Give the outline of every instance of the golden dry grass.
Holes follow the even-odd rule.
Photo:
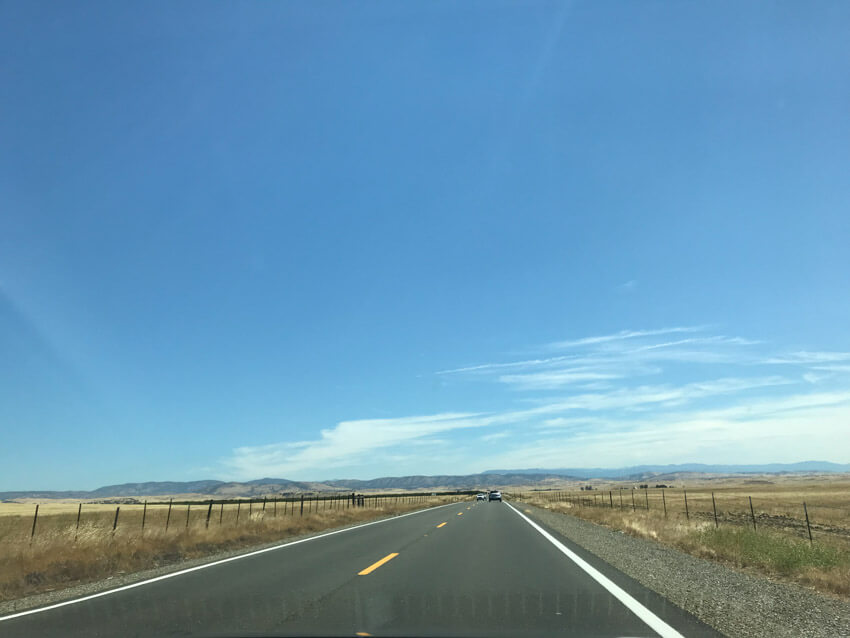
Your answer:
[[[798,486],[772,493],[765,484],[756,489],[739,486],[715,489],[719,526],[715,526],[710,490],[688,488],[687,495],[689,516],[685,515],[683,490],[656,490],[623,490],[559,493],[535,493],[517,494],[513,497],[552,511],[572,515],[614,529],[676,547],[688,553],[759,573],[810,586],[819,591],[850,598],[850,522],[846,484],[828,484],[801,490]],[[807,503],[815,543],[809,543],[802,504],[804,498]],[[756,526],[753,530],[748,494],[752,492]],[[667,515],[663,512],[666,499]]]
[[[112,531],[116,506],[84,504],[80,525],[76,527],[77,507],[66,504],[40,505],[35,535],[31,538],[34,505],[25,505],[21,511],[4,504],[4,516],[0,516],[0,600],[10,600],[37,593],[213,554],[218,551],[236,549],[446,503],[457,497],[424,497],[417,502],[382,504],[378,507],[347,507],[344,501],[318,510],[306,508],[302,517],[298,503],[288,504],[285,513],[283,504],[278,502],[276,516],[273,504],[269,502],[263,512],[261,504],[239,504],[231,504],[214,506],[207,526],[208,505],[190,506],[174,506],[166,529],[168,506],[148,506],[144,530],[142,530],[142,506],[121,504],[117,529]]]

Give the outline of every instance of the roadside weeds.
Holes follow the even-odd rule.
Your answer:
[[[75,529],[73,517],[58,515],[46,521],[39,535],[31,541],[25,538],[7,539],[0,545],[0,603],[38,594],[50,593],[80,585],[129,576],[145,570],[174,567],[195,559],[204,560],[223,553],[237,553],[263,545],[271,545],[322,532],[448,503],[451,497],[433,497],[418,503],[401,503],[372,508],[353,508],[321,511],[303,516],[273,517],[270,512],[255,512],[241,520],[239,525],[177,526],[167,531],[160,528],[143,530],[128,526],[111,533],[100,526],[91,524]]]

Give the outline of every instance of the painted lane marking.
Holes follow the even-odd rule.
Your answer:
[[[685,638],[682,634],[666,623],[615,583],[568,548],[531,519],[508,503],[506,505],[535,529],[578,566],[616,598],[662,638]]]
[[[456,515],[461,516],[464,514],[461,512],[460,512]]]
[[[24,616],[35,614],[101,597],[160,581],[241,559],[332,536],[361,528],[393,521],[410,516],[454,505],[454,502],[443,505],[416,511],[377,521],[373,521],[318,535],[238,555],[170,573],[160,576],[78,598],[65,601],[47,606],[15,613],[10,615],[0,617],[0,622]]]
[[[443,522],[436,526],[438,528],[440,528],[446,525],[447,523],[448,522]]]
[[[358,573],[358,575],[367,575],[371,573],[380,567],[394,558],[400,554],[396,553],[391,553],[386,556]]]

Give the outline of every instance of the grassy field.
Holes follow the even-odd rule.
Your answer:
[[[687,514],[684,489],[623,489],[623,485],[611,484],[589,491],[528,492],[513,494],[514,498],[551,510],[575,516],[615,529],[670,545],[695,555],[719,561],[746,570],[810,586],[822,592],[850,598],[850,482],[839,480],[785,480],[780,483],[730,481],[687,486]],[[809,538],[803,501],[808,511],[812,542]],[[713,515],[716,503],[717,524]]]
[[[304,515],[300,514],[300,503],[267,503],[264,511],[261,503],[215,504],[211,511],[207,505],[173,505],[169,518],[167,505],[147,506],[142,529],[143,507],[138,505],[83,504],[79,527],[77,521],[78,503],[41,503],[34,536],[32,532],[34,504],[0,503],[0,600],[11,600],[30,594],[58,589],[81,583],[209,555],[219,551],[245,547],[450,502],[458,497],[438,496],[378,503],[369,500],[364,507],[351,507],[344,500],[305,504]],[[116,507],[120,507],[117,525],[113,533]]]

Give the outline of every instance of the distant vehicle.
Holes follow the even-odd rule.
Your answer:
[[[487,495],[483,493],[480,493],[476,495],[476,500],[480,500],[482,501],[487,500]]]
[[[500,503],[502,500],[502,496],[500,491],[497,491],[493,490],[495,491],[490,491],[488,497],[488,501],[493,501],[498,500]]]

